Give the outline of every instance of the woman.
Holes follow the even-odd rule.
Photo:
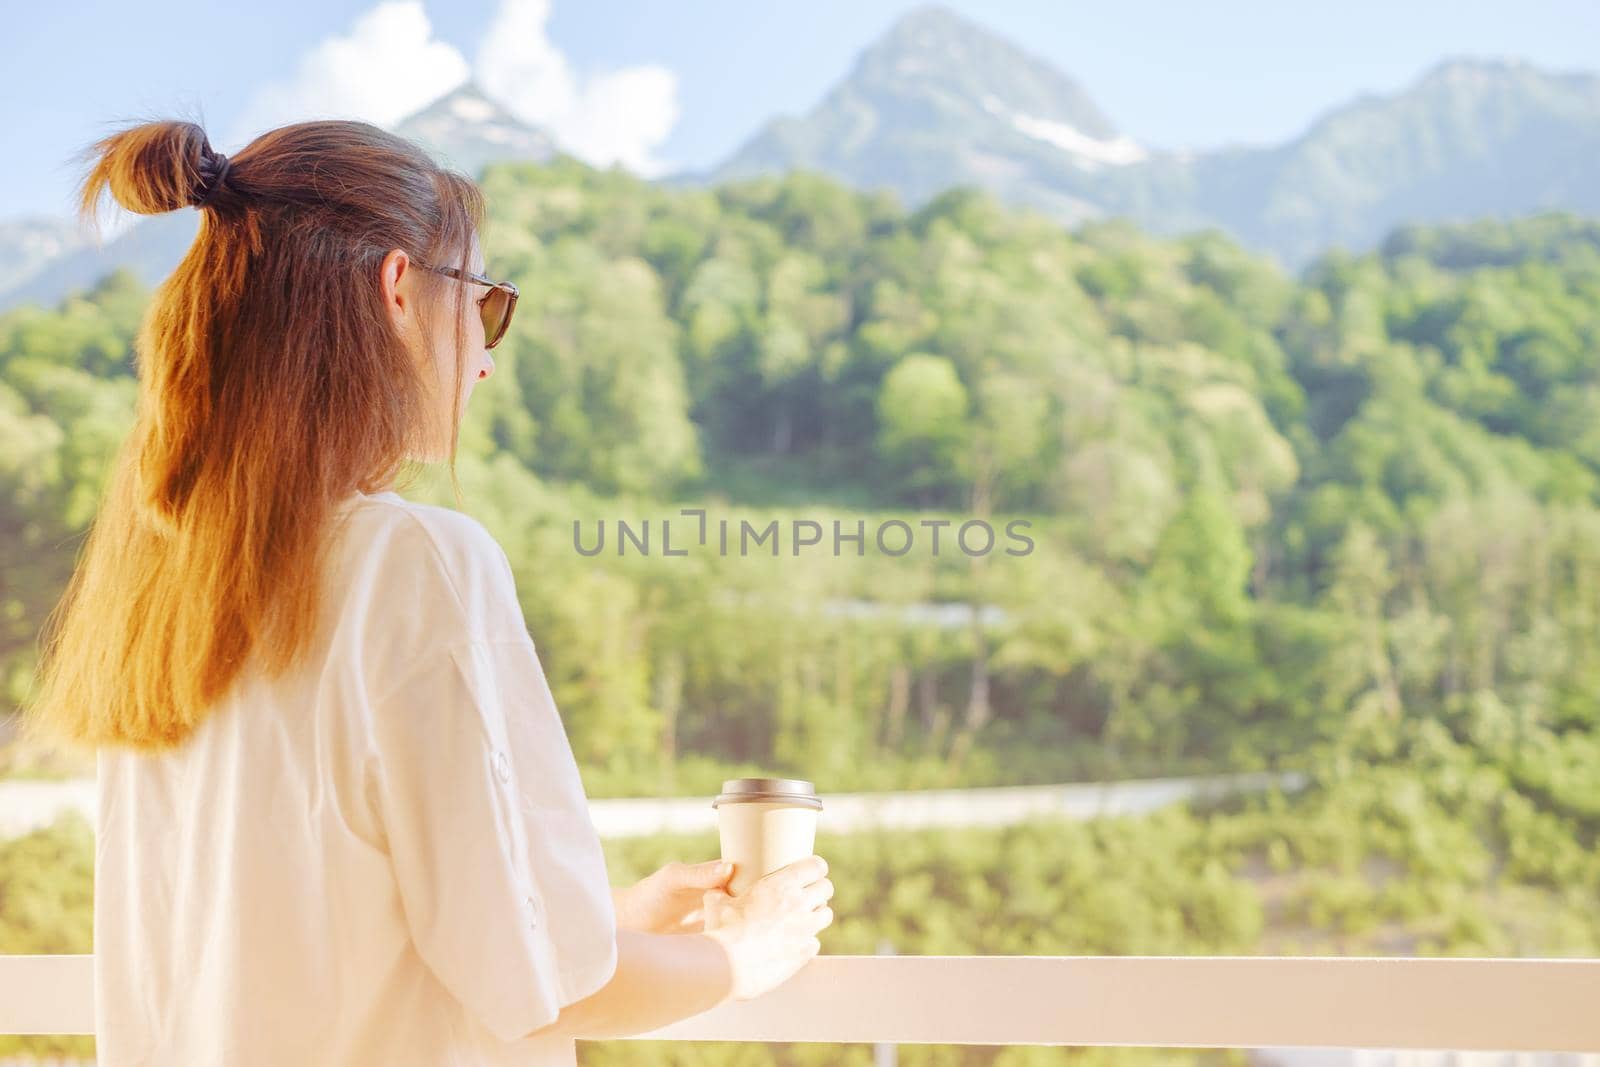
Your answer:
[[[673,864],[613,896],[570,746],[523,618],[507,557],[481,524],[457,511],[407,502],[392,486],[414,460],[454,459],[460,416],[515,308],[515,288],[483,278],[481,192],[410,143],[365,123],[327,121],[272,129],[229,160],[190,122],[153,122],[125,129],[91,145],[80,208],[92,220],[104,189],[137,214],[200,207],[202,223],[192,249],[156,294],[136,343],[140,404],[68,590],[47,625],[39,689],[25,712],[30,734],[95,749],[99,783],[94,929],[97,1043],[102,1066],[574,1064],[574,1038],[636,1034],[778,986],[820,950],[816,934],[832,921],[825,862],[813,855],[730,897],[720,864]]]

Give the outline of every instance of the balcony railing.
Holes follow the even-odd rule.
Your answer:
[[[756,1000],[732,1003],[636,1038],[706,1041],[1167,1046],[1224,1048],[1315,1047],[1570,1052],[1600,1052],[1600,959],[961,956],[822,956],[778,990]],[[93,1031],[93,956],[0,956],[0,1034],[87,1034]]]

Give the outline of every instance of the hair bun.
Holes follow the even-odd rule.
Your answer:
[[[113,199],[126,210],[145,216],[194,207],[212,206],[225,185],[231,163],[226,156],[213,151],[204,130],[197,123],[175,120],[140,123],[108,135],[89,146],[79,157],[93,163],[80,187],[79,214],[93,221],[102,195],[108,188]]]

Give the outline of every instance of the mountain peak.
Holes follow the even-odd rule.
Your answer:
[[[950,8],[939,3],[926,3],[908,10],[893,22],[880,41],[901,37],[916,37],[925,35],[948,34],[956,36],[964,36],[971,33],[987,33],[980,25]]]
[[[1028,52],[991,30],[940,4],[927,4],[913,9],[892,23],[888,30],[862,53],[849,79],[871,95],[887,92],[899,98],[915,98],[920,105],[994,112],[996,108],[1035,120],[1064,125],[1089,139],[1111,140],[1117,132],[1085,91],[1044,58]]]
[[[1427,70],[1412,87],[1416,91],[1473,93],[1492,92],[1576,93],[1588,100],[1600,99],[1600,78],[1591,70],[1560,71],[1544,68],[1518,57],[1459,57],[1445,59]]]
[[[869,186],[884,184],[884,175],[908,204],[921,204],[956,183],[982,186],[1037,203],[1067,219],[1089,214],[1087,196],[1102,172],[1142,162],[1149,154],[1132,140],[1120,136],[1083,89],[1048,62],[943,6],[929,4],[909,11],[861,53],[847,76],[806,116],[773,120],[713,173],[719,181],[805,168]]]
[[[474,174],[488,163],[502,161],[546,161],[554,155],[556,146],[548,134],[519,120],[504,107],[486,95],[474,81],[468,80],[401,122],[395,132],[419,143],[448,164]]]
[[[1515,74],[1525,74],[1535,71],[1534,67],[1526,61],[1514,58],[1455,56],[1443,59],[1425,71],[1420,80],[1424,82],[1471,80]]]

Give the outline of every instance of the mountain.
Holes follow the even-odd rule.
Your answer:
[[[48,261],[19,283],[0,291],[0,311],[27,303],[37,303],[52,306],[72,292],[91,288],[96,282],[117,268],[128,268],[147,285],[153,286],[171,273],[192,244],[199,225],[198,211],[186,210],[138,219],[117,236],[100,245],[87,241]]]
[[[546,161],[554,156],[557,147],[549,135],[517,119],[507,110],[487,97],[474,83],[468,82],[401,122],[395,132],[422,145],[448,166],[475,175],[488,163],[502,161]]]
[[[72,220],[42,217],[36,217],[0,222],[0,291],[16,286],[39,270],[46,263],[82,245],[85,238]]]
[[[1296,268],[1335,244],[1358,250],[1374,247],[1397,224],[1515,216],[1556,209],[1586,214],[1600,212],[1600,80],[1592,74],[1551,74],[1522,63],[1461,60],[1443,63],[1398,95],[1363,97],[1322,117],[1297,139],[1279,146],[1178,153],[1151,149],[1118,132],[1081,88],[1046,62],[940,6],[912,10],[863,53],[848,75],[807,116],[774,120],[707,177],[713,182],[799,168],[821,171],[860,187],[892,187],[913,207],[954,184],[976,185],[1015,205],[1038,209],[1068,224],[1103,215],[1125,215],[1155,233],[1170,234],[1214,226]]]
[[[669,184],[707,184],[797,169],[818,171],[859,187],[893,189],[913,208],[954,185],[980,186],[1012,205],[1038,210],[1066,224],[1120,215],[1161,236],[1214,227],[1296,269],[1333,246],[1368,251],[1400,225],[1514,218],[1549,211],[1600,216],[1600,77],[1587,73],[1552,73],[1513,61],[1457,60],[1442,63],[1397,94],[1363,96],[1326,114],[1287,144],[1176,153],[1141,144],[1116,128],[1085,90],[1047,61],[943,7],[927,5],[909,12],[861,54],[847,75],[806,116],[774,119],[714,171],[663,178]],[[196,221],[189,212],[140,222],[103,248],[84,247],[71,224],[45,220],[0,227],[0,310],[33,299],[49,303],[124,264],[152,284],[171,270],[192,239]],[[547,134],[523,123],[468,82],[396,126],[452,167],[472,173],[499,160],[549,160],[558,149]]]
[[[1543,72],[1525,63],[1458,60],[1439,65],[1406,90],[1390,96],[1368,96],[1327,114],[1295,141],[1278,149],[1210,155],[1193,161],[1195,208],[1249,245],[1274,251],[1289,264],[1302,263],[1334,244],[1361,251],[1375,247],[1399,224],[1517,217],[1551,210],[1600,215],[1600,76]]]
[[[1147,159],[1147,150],[1118,132],[1083,89],[1042,60],[941,7],[923,7],[897,21],[885,36],[861,55],[848,76],[803,119],[775,119],[710,176],[715,182],[798,168],[823,172],[859,186],[891,186],[912,204],[923,202],[955,184],[974,184],[996,191],[1003,199],[1045,209],[1069,222],[1103,213],[1093,198],[1098,171],[1121,169]]]
[[[137,220],[117,237],[100,246],[85,242],[71,222],[50,220],[0,225],[0,262],[18,264],[0,275],[0,310],[34,302],[52,305],[74,290],[86,289],[117,267],[128,267],[147,285],[154,285],[171,273],[191,245],[198,228],[198,212],[185,210]],[[548,135],[516,119],[469,82],[401,121],[394,131],[416,141],[446,165],[475,175],[489,162],[520,160],[547,161],[556,150]],[[30,257],[15,249],[39,249]]]

